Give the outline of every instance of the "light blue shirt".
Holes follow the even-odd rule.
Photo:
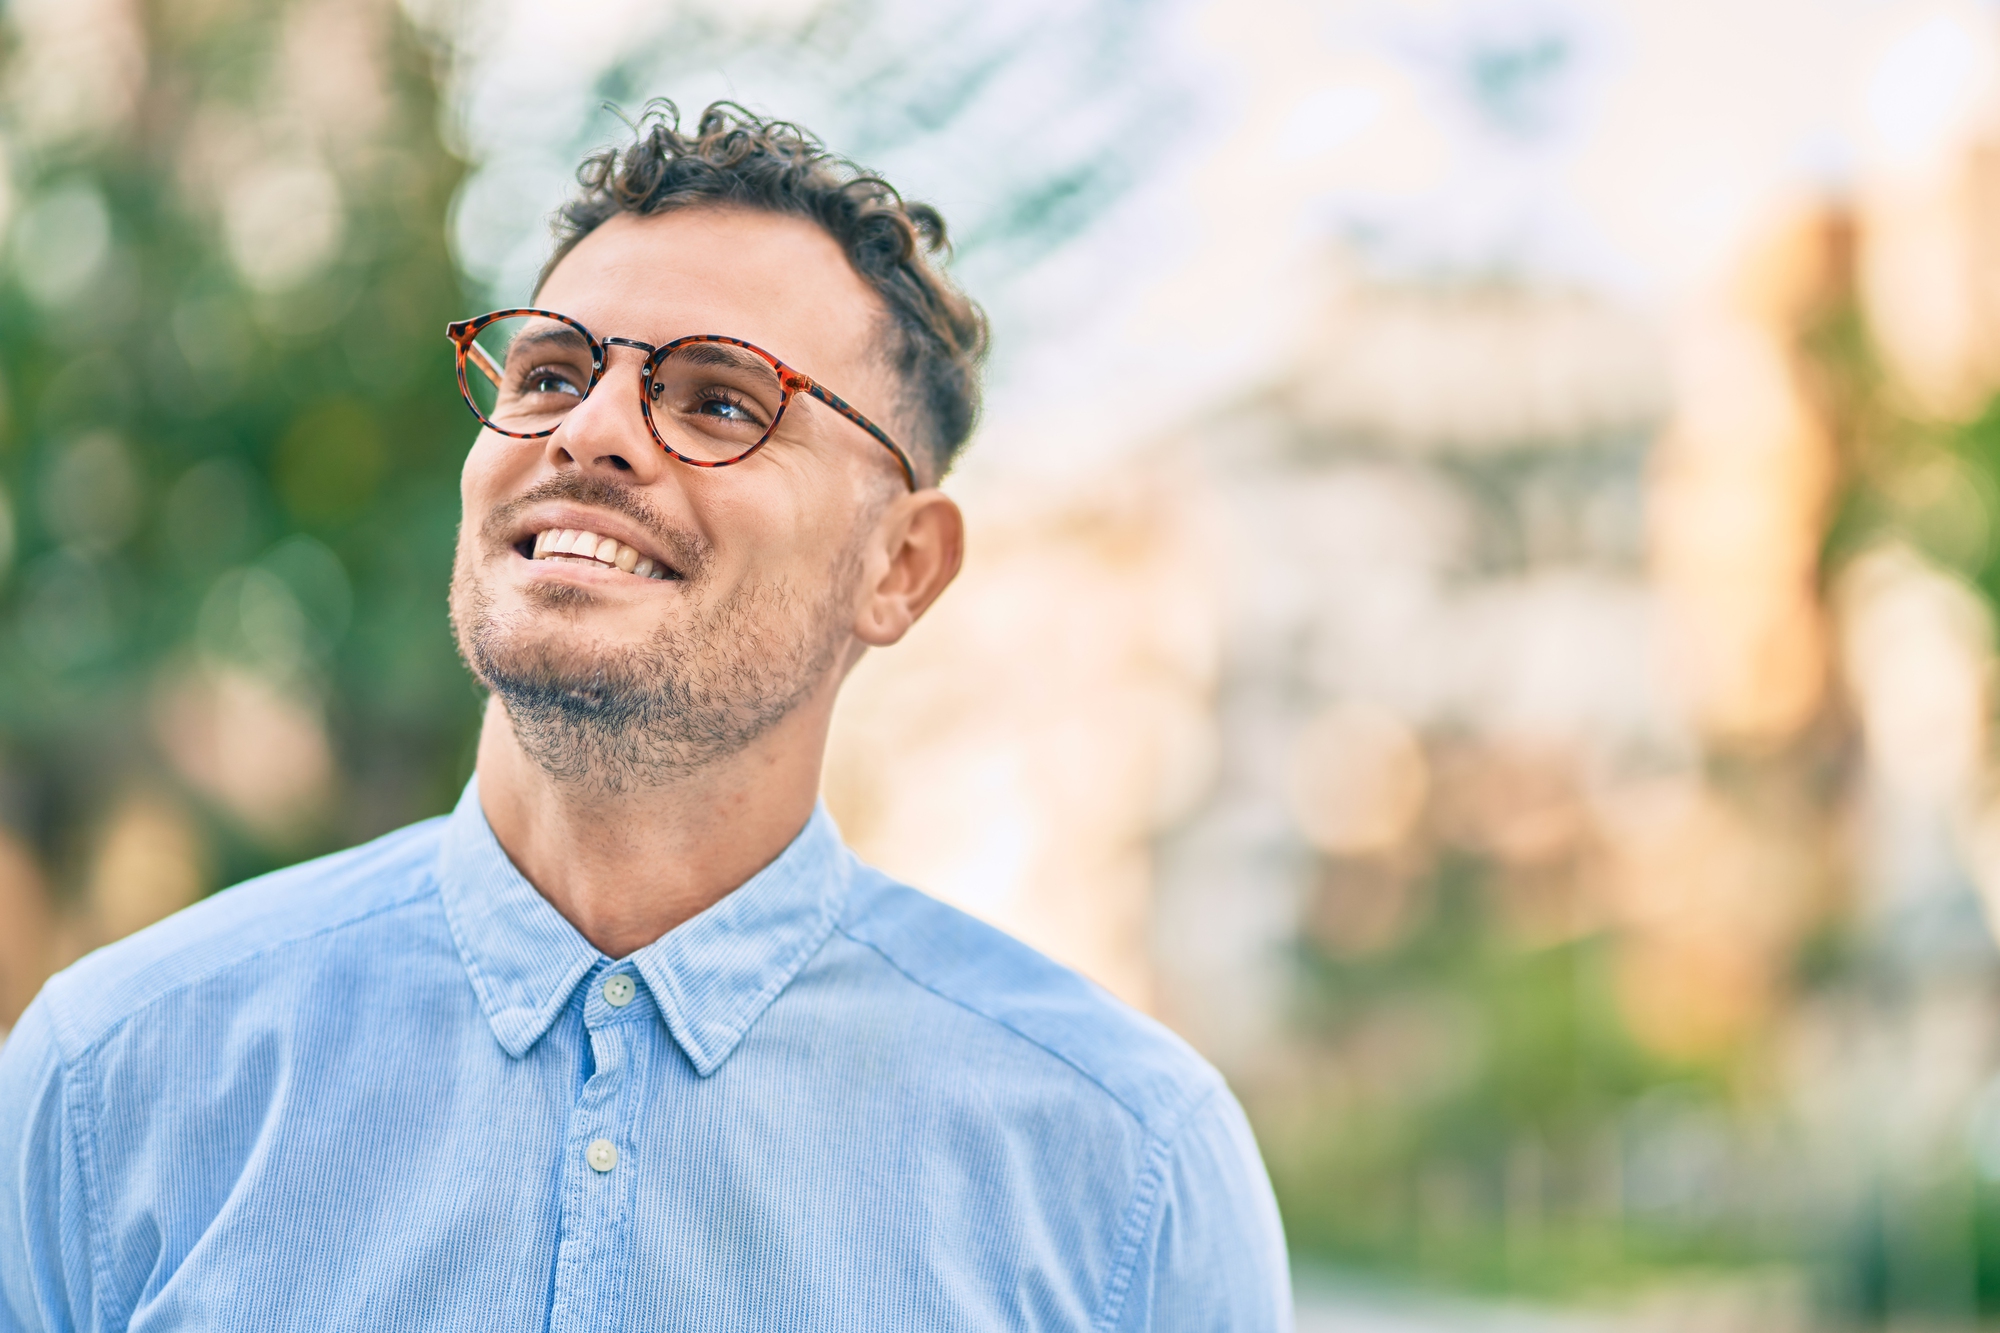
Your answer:
[[[0,1329],[471,1330],[1273,1330],[1291,1326],[1283,1241],[1268,1182],[1241,1111],[1218,1075],[1168,1031],[1015,941],[857,862],[822,809],[772,865],[705,912],[623,961],[602,957],[524,880],[498,846],[471,786],[453,814],[227,891],[82,961],[49,982],[0,1051]]]

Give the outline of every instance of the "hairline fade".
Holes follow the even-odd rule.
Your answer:
[[[820,225],[841,247],[854,269],[879,297],[886,313],[880,352],[902,386],[899,416],[916,429],[912,445],[933,481],[948,471],[974,430],[980,410],[980,374],[990,338],[986,316],[941,270],[951,248],[944,219],[933,206],[905,201],[889,183],[830,153],[818,138],[793,123],[766,120],[733,102],[719,101],[704,109],[691,136],[682,132],[677,104],[663,98],[647,102],[626,143],[590,154],[577,169],[578,192],[554,216],[555,248],[536,281],[537,291],[583,238],[621,213],[647,216],[698,205],[731,206],[805,218]]]

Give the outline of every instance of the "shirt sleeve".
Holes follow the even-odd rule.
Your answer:
[[[1249,1126],[1236,1100],[1220,1089],[1190,1119],[1176,1139],[1163,1177],[1148,1249],[1138,1262],[1116,1328],[1134,1333],[1291,1333],[1294,1308],[1282,1226],[1269,1180]]]
[[[88,1326],[89,1259],[78,1169],[78,1149],[68,1115],[65,1071],[44,1001],[38,1000],[25,1012],[0,1049],[0,1333],[68,1333]]]

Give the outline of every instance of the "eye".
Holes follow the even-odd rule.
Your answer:
[[[708,416],[732,424],[756,425],[761,423],[749,408],[733,394],[721,389],[712,389],[705,392],[696,404],[695,410],[698,415]]]
[[[583,391],[574,381],[569,371],[560,368],[543,366],[531,369],[521,377],[522,393],[527,394],[562,394],[579,398],[583,397]]]

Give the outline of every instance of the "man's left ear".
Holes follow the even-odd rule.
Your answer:
[[[963,558],[965,522],[957,504],[939,490],[929,489],[897,498],[883,514],[878,524],[868,567],[870,580],[853,629],[857,638],[870,647],[886,647],[899,641],[958,574]]]

